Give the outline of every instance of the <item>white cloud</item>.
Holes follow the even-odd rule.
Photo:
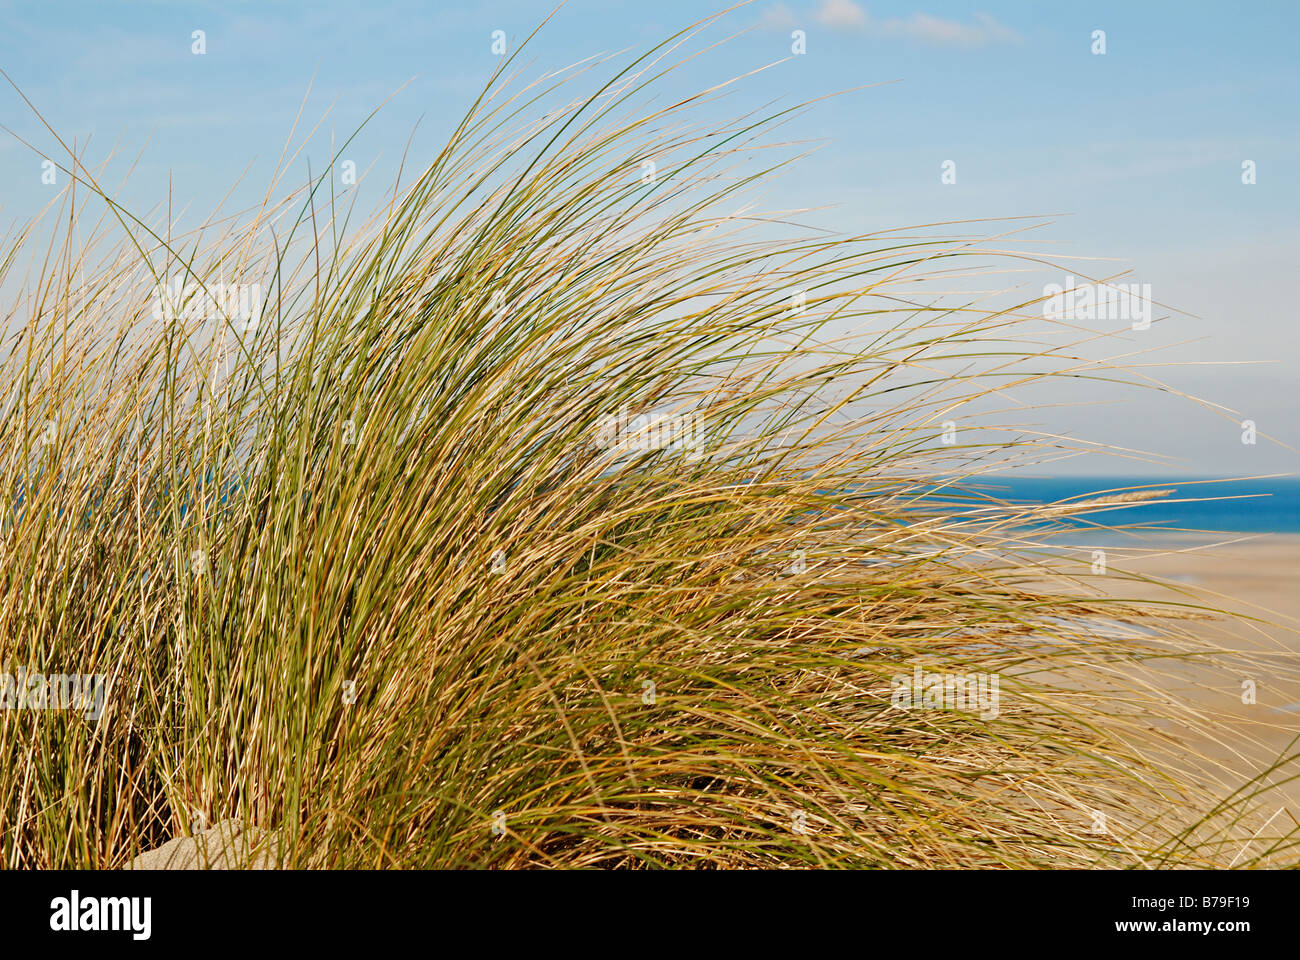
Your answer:
[[[915,13],[909,20],[893,19],[881,22],[874,28],[883,34],[908,37],[932,44],[972,47],[1003,43],[1018,43],[1021,38],[1015,31],[997,22],[991,15],[984,13],[975,14],[973,24],[967,24],[922,13]]]
[[[822,0],[820,6],[815,15],[816,20],[823,25],[834,28],[853,29],[860,29],[866,26],[868,17],[864,9],[852,0]]]
[[[907,18],[874,19],[858,0],[819,0],[811,19],[832,30],[869,33],[881,36],[900,37],[939,46],[977,47],[1021,42],[1022,38],[1016,31],[1000,23],[988,13],[976,13],[970,23],[916,12]],[[799,26],[799,19],[789,5],[782,1],[766,7],[757,25],[765,29],[786,30]]]
[[[757,24],[760,29],[783,30],[791,29],[797,25],[796,19],[790,8],[785,3],[779,2],[765,9]]]

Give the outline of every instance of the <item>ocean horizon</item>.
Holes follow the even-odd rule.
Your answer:
[[[1029,503],[1054,502],[1131,489],[1172,489],[1177,491],[1163,498],[1115,507],[1078,517],[1065,517],[1052,521],[1064,527],[1089,528],[1140,525],[1147,533],[1198,531],[1234,533],[1300,533],[1300,478],[1233,479],[1200,477],[1103,476],[1023,477],[999,475],[973,479],[970,487],[1002,499]]]

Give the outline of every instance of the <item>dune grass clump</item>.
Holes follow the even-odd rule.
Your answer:
[[[969,415],[1018,387],[1055,376],[1119,376],[1082,356],[1073,331],[1052,345],[1030,298],[999,308],[942,291],[1006,255],[1001,243],[925,230],[833,238],[752,212],[747,196],[793,158],[771,132],[789,113],[717,126],[699,116],[718,90],[665,107],[643,108],[688,32],[619,69],[602,60],[523,86],[500,74],[429,164],[361,223],[332,166],[278,202],[174,236],[169,222],[125,211],[76,156],[61,160],[72,181],[44,251],[35,225],[5,244],[4,280],[20,282],[0,363],[0,655],[6,670],[104,675],[104,710],[0,710],[0,859],[11,868],[116,867],[174,837],[230,819],[268,836],[282,864],[304,867],[712,866],[1028,867],[1226,864],[1257,799],[1171,768],[1145,730],[1152,712],[1189,726],[1209,721],[1124,679],[1127,664],[1208,655],[1188,633],[1123,629],[1150,617],[1144,608],[1056,589],[1020,551],[1033,512],[974,490],[980,472],[1051,450],[1056,441]],[[1239,866],[1289,856],[1275,824]],[[204,293],[233,281],[262,297],[251,311]],[[157,312],[156,288],[178,275],[191,292]],[[569,91],[604,70],[588,95]],[[104,212],[86,231],[87,204]]]

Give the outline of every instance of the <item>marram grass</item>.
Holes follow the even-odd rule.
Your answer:
[[[1160,610],[1082,595],[1029,551],[1024,524],[1081,509],[1006,505],[974,488],[982,471],[1064,451],[1063,443],[1012,425],[998,433],[995,406],[1017,387],[1060,375],[1120,379],[1123,371],[1087,358],[1077,330],[1049,344],[1033,298],[1003,309],[945,290],[997,263],[1033,260],[972,236],[914,230],[841,238],[776,224],[744,199],[787,162],[770,131],[791,112],[712,126],[699,115],[716,90],[662,108],[644,107],[689,31],[621,69],[601,60],[523,87],[498,75],[435,158],[361,223],[331,167],[278,202],[174,236],[166,218],[131,215],[71,152],[59,161],[70,180],[43,244],[36,223],[5,242],[2,280],[17,287],[0,362],[0,658],[5,671],[104,674],[109,686],[102,713],[0,709],[0,862],[14,868],[116,867],[175,836],[232,818],[263,833],[284,865],[303,867],[1162,867],[1295,862],[1290,825],[1264,822],[1257,784],[1232,784],[1148,731],[1153,716],[1193,729],[1214,719],[1152,691],[1130,667],[1220,657]],[[153,288],[177,276],[202,289],[232,280],[259,285],[259,322],[196,310],[153,316]],[[997,709],[955,710],[898,701],[899,678],[938,673],[996,681]],[[953,444],[941,432],[972,409],[988,415]]]

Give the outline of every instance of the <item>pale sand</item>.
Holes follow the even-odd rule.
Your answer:
[[[1202,758],[1224,765],[1215,775],[1233,787],[1263,772],[1280,756],[1300,753],[1300,682],[1300,535],[1241,535],[1216,537],[1163,535],[1140,548],[1151,555],[1140,556],[1132,549],[1106,549],[1110,574],[1122,570],[1171,582],[1171,588],[1120,577],[1088,579],[1093,586],[1104,586],[1112,596],[1167,602],[1196,602],[1269,623],[1224,619],[1212,621],[1167,621],[1222,648],[1250,652],[1256,663],[1211,670],[1164,663],[1149,675],[1162,693],[1192,705],[1213,723],[1207,735],[1176,725],[1161,726],[1185,748],[1188,768],[1213,767]],[[1300,761],[1293,761],[1269,779],[1280,786],[1262,801],[1265,808],[1278,816],[1268,834],[1284,833],[1300,824]],[[1247,679],[1253,682],[1255,704],[1242,703]]]
[[[274,869],[276,862],[266,843],[256,843],[237,821],[227,820],[189,837],[178,837],[155,849],[141,854],[127,865],[127,869],[154,869],[177,870],[204,869]]]

